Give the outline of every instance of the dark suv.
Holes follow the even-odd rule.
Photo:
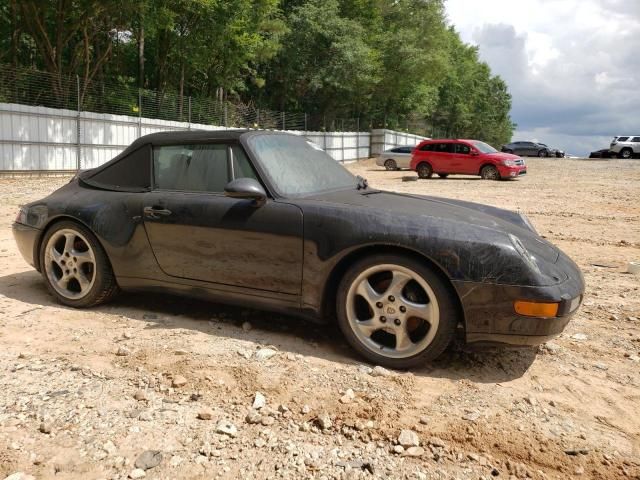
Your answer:
[[[563,157],[565,152],[550,148],[546,144],[524,141],[519,141],[517,142],[513,142],[502,146],[501,150],[506,153],[511,153],[522,156],[555,157]]]

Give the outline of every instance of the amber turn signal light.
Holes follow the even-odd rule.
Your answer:
[[[516,313],[526,316],[537,317],[553,317],[557,316],[559,304],[557,303],[544,303],[518,300],[514,302],[514,306]]]

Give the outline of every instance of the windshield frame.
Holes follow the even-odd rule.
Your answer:
[[[483,154],[491,154],[500,153],[499,151],[492,146],[484,142],[477,140],[472,140],[470,142],[474,148]],[[478,147],[478,144],[489,147],[493,150],[491,151],[486,151],[483,149]]]
[[[353,182],[352,186],[345,186],[314,191],[297,194],[290,194],[280,191],[262,162],[259,156],[253,149],[251,140],[257,136],[265,135],[272,136],[298,137],[303,139],[310,143],[312,142],[302,135],[294,135],[289,133],[259,130],[250,131],[240,136],[240,142],[248,156],[257,173],[270,194],[273,198],[290,199],[304,198],[331,192],[349,190],[351,189],[356,190],[358,185],[358,179],[356,175],[352,174],[349,170],[345,169],[353,178]],[[341,162],[332,159],[343,168],[345,167]],[[320,148],[329,158],[333,158],[328,153]]]

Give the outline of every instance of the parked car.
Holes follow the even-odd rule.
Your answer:
[[[473,140],[444,139],[442,140],[425,140],[418,145],[412,154],[411,169],[417,172],[420,178],[431,178],[434,173],[443,179],[452,174],[480,175],[484,179],[497,180],[517,177],[526,174],[527,170],[524,160],[516,155],[498,152],[495,148],[481,141]]]
[[[551,149],[545,145],[533,142],[521,141],[513,142],[502,146],[501,151],[506,153],[510,153],[523,156],[528,156],[547,157],[551,155]]]
[[[613,153],[607,148],[608,149],[603,149],[591,152],[589,156],[589,158],[609,158],[617,156],[615,155],[617,154]]]
[[[439,356],[458,333],[469,344],[536,345],[560,334],[582,301],[585,285],[579,267],[555,246],[539,236],[523,214],[463,201],[374,190],[303,137],[278,132],[229,130],[156,133],[139,138],[115,158],[100,167],[82,172],[49,196],[21,207],[12,229],[19,249],[26,261],[40,271],[49,291],[60,303],[72,307],[90,307],[110,300],[120,290],[143,290],[197,296],[219,302],[278,311],[327,322],[335,318],[350,345],[372,363],[400,369],[416,365]],[[477,142],[473,148],[487,148]]]
[[[386,150],[380,154],[376,161],[376,165],[383,166],[388,170],[396,170],[404,168],[409,168],[411,159],[411,153],[415,146],[398,146],[387,150]]]
[[[610,145],[610,151],[618,156],[618,158],[625,159],[629,159],[636,155],[640,154],[640,136],[615,136]]]
[[[541,146],[547,148],[548,154],[549,156],[559,158],[564,158],[565,156],[565,152],[561,150],[553,148],[548,147],[547,145],[542,143],[537,144]]]

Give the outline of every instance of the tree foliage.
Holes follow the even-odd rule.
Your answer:
[[[447,25],[443,0],[145,0],[122,2],[117,0],[0,0],[0,62],[19,67],[30,67],[50,72],[52,93],[62,94],[64,80],[79,75],[85,95],[90,87],[109,81],[131,89],[140,87],[161,92],[254,102],[260,107],[309,113],[313,119],[360,118],[362,126],[406,127],[399,118],[419,119],[432,126],[437,135],[478,138],[496,144],[508,141],[514,128],[509,115],[511,100],[506,84],[479,59],[476,47],[463,43],[455,30]]]

